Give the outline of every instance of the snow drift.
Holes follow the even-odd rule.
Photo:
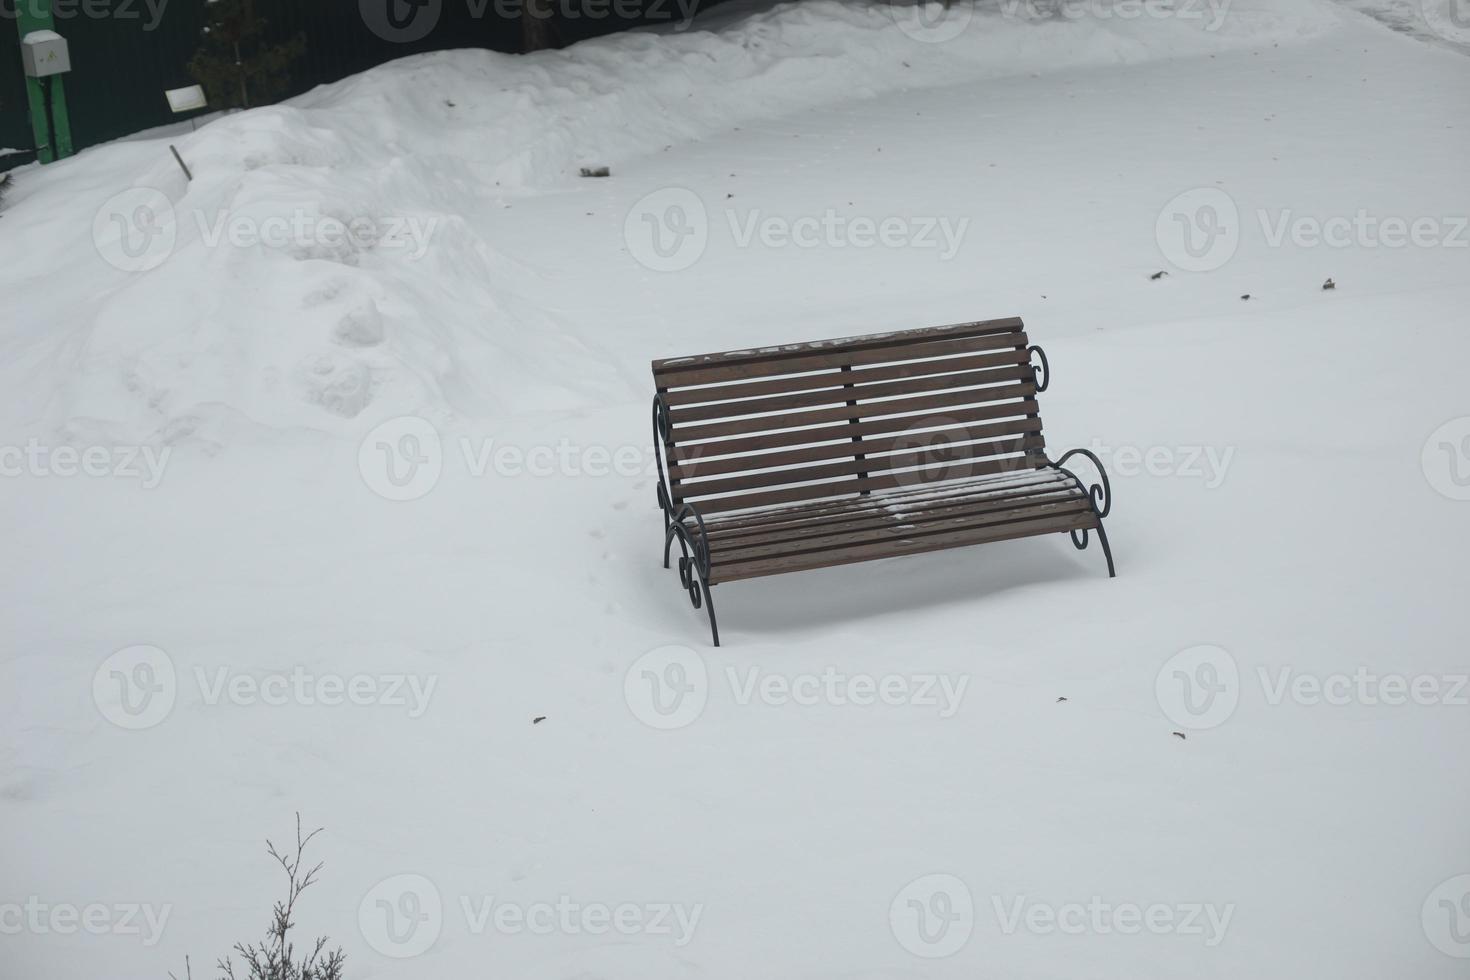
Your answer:
[[[721,28],[633,32],[527,57],[461,50],[410,57],[311,92],[286,104],[231,115],[174,140],[194,177],[187,181],[161,138],[115,142],[53,167],[23,173],[0,245],[0,266],[21,281],[6,333],[5,417],[56,437],[223,444],[259,427],[345,433],[389,414],[493,416],[513,410],[592,406],[630,389],[619,355],[597,350],[557,319],[555,294],[495,235],[498,216],[526,194],[573,192],[578,165],[619,163],[761,118],[886,91],[1056,68],[1131,62],[1302,39],[1330,29],[1337,16],[1316,0],[1259,0],[1150,7],[1092,0],[1042,8],[1037,0],[943,8],[809,0],[768,10],[720,9],[707,22]],[[62,265],[78,272],[69,291],[24,288]]]

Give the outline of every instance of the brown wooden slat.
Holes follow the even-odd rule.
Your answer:
[[[789,544],[793,550],[806,547],[807,542],[831,536],[890,528],[916,528],[922,530],[937,522],[964,519],[976,524],[994,515],[1051,505],[1053,510],[1092,506],[1088,497],[1075,488],[1051,486],[1027,492],[989,498],[975,498],[918,508],[898,514],[872,510],[856,511],[846,517],[836,515],[781,525],[773,525],[734,536],[711,538],[711,547],[719,561],[741,560],[745,549],[770,545]]]
[[[873,492],[912,487],[925,482],[945,482],[919,480],[915,472],[887,473],[863,479],[851,479],[697,500],[697,506],[702,516],[732,511],[829,498],[859,493],[865,490]],[[973,462],[967,466],[973,477],[1045,467],[1045,460],[1032,456],[1020,456]]]
[[[1001,524],[946,533],[830,550],[808,554],[784,556],[712,568],[711,584],[769,575],[927,552],[970,545],[1094,527],[1098,526],[1096,516],[1088,510],[1040,520]]]
[[[695,462],[702,459],[770,450],[790,446],[802,446],[845,439],[902,432],[920,425],[926,420],[936,418],[930,413],[850,422],[832,426],[778,431],[713,441],[686,442],[674,447],[670,459],[680,463]],[[1033,399],[1006,405],[992,404],[946,411],[937,422],[960,424],[1035,415],[1039,407]]]
[[[1012,502],[1010,506],[924,518],[918,517],[911,521],[897,520],[806,537],[781,537],[715,550],[711,557],[713,568],[784,555],[807,554],[866,544],[911,539],[963,530],[1028,520],[1038,520],[1074,514],[1090,506],[1085,499],[1073,497],[1061,500]]]
[[[771,453],[750,454],[692,461],[686,464],[674,463],[667,468],[672,479],[686,480],[770,468],[784,467],[833,459],[852,458],[857,448],[866,456],[917,449],[923,442],[944,438],[956,443],[979,441],[1007,435],[1021,435],[1041,432],[1041,420],[1036,418],[979,426],[965,426],[909,432],[888,438],[866,439],[860,444],[832,442]]]
[[[654,374],[658,387],[671,389],[792,374],[799,374],[834,368],[921,360],[952,355],[1026,348],[1029,340],[1024,332],[1005,332],[953,339],[850,350],[834,353],[809,354],[785,359],[737,363]]]
[[[684,407],[670,410],[670,420],[676,424],[786,411],[810,407],[861,401],[879,408],[882,404],[871,400],[951,389],[973,389],[1006,382],[1027,381],[1033,377],[1030,366],[1012,366],[955,374],[949,374],[860,385],[855,384],[850,388],[805,392]]]
[[[865,421],[875,417],[919,413],[931,410],[1031,398],[1037,391],[1030,382],[968,391],[940,393],[865,405],[845,406],[796,412],[783,415],[754,417],[675,427],[673,435],[677,444],[721,437],[814,426],[825,423],[850,420]]]
[[[733,513],[709,519],[705,524],[711,541],[782,523],[814,520],[832,516],[842,517],[873,510],[920,508],[934,503],[1001,496],[1031,488],[1078,488],[1076,481],[1058,470],[1044,467],[1039,469],[1028,469],[951,484],[933,484],[894,490],[862,497],[847,497],[794,504],[763,510]]]
[[[669,407],[802,391],[936,374],[951,373],[1029,363],[1030,355],[1026,350],[1009,350],[998,353],[967,355],[883,365],[847,371],[835,369],[816,374],[791,375],[749,382],[676,389],[665,393],[665,402]]]
[[[889,346],[897,346],[932,340],[1019,331],[1024,327],[1019,317],[985,320],[923,328],[909,329],[799,343],[736,350],[684,357],[657,359],[652,362],[652,371],[657,375],[698,367],[791,359],[813,352],[827,353],[853,351]]]
[[[959,476],[968,477],[970,461],[1019,453],[1040,448],[1039,441],[1026,436],[966,444],[952,444],[933,449],[917,448],[905,453],[785,469],[768,470],[722,478],[681,482],[673,491],[676,502],[713,495],[829,479],[841,476],[934,467],[953,467],[967,471]]]

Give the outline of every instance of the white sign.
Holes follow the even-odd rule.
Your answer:
[[[172,112],[177,113],[207,108],[207,100],[201,85],[193,85],[176,89],[166,90],[165,94]]]

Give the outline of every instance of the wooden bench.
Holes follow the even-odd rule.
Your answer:
[[[1020,318],[1005,319],[654,361],[653,429],[659,472],[658,501],[665,519],[664,567],[674,541],[680,544],[679,577],[695,608],[707,608],[715,646],[720,640],[709,588],[723,582],[1065,531],[1080,550],[1096,531],[1112,577],[1113,561],[1102,523],[1112,504],[1107,476],[1095,454],[1076,448],[1053,462],[1047,457],[1036,395],[1047,388],[1050,370],[1043,351],[1029,342]],[[1065,466],[1076,455],[1092,461],[1101,482],[1087,485]]]

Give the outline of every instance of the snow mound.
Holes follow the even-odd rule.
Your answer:
[[[982,5],[912,6],[809,0],[765,10],[720,9],[697,29],[625,33],[526,58],[472,50],[410,57],[308,93],[286,104],[227,116],[175,141],[192,181],[176,165],[163,138],[101,146],[61,165],[24,173],[0,248],[0,264],[24,285],[66,265],[80,271],[67,294],[19,288],[4,390],[18,408],[3,415],[55,432],[125,440],[225,442],[251,429],[350,433],[389,415],[411,412],[430,417],[584,408],[635,395],[631,369],[644,352],[606,354],[594,335],[556,317],[556,286],[514,259],[514,243],[494,240],[498,212],[529,194],[565,191],[580,165],[619,163],[754,121],[859,96],[1022,73],[1147,60],[1309,38],[1333,27],[1338,17],[1320,0],[1221,0],[1142,5],[1130,0],[1007,0]]]

